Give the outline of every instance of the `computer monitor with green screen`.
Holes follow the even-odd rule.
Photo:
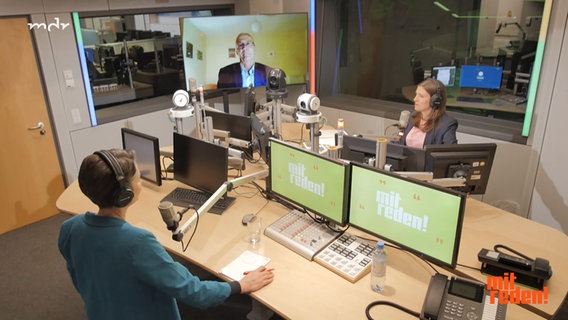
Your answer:
[[[345,225],[347,221],[349,182],[349,167],[346,163],[319,155],[276,139],[270,138],[270,163],[269,168],[270,192],[275,195],[312,212],[330,221],[340,225]]]
[[[361,164],[352,163],[349,222],[353,226],[362,229],[432,262],[453,268],[456,266],[466,197],[463,193],[429,184],[414,179],[408,178]]]

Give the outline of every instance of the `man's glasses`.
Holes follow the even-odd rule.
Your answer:
[[[242,43],[238,45],[237,44],[237,49],[242,51],[243,50],[246,48],[250,48],[254,46],[254,42],[244,42],[246,43]]]

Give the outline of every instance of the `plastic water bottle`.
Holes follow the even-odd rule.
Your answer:
[[[379,241],[377,244],[372,256],[371,275],[371,289],[376,292],[382,292],[384,288],[386,280],[387,254],[383,242]]]

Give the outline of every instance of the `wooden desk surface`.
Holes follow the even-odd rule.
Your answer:
[[[477,258],[478,251],[484,248],[493,250],[494,245],[501,244],[512,248],[532,258],[540,257],[549,260],[553,273],[552,277],[544,283],[549,289],[548,304],[532,305],[526,305],[525,307],[546,317],[553,315],[563,301],[568,291],[568,256],[565,252],[568,247],[568,236],[561,232],[548,226],[529,220],[473,199],[468,199],[467,203],[458,259],[459,264],[479,269],[481,265]],[[475,270],[465,267],[458,266],[455,271],[486,283],[486,276]]]
[[[384,294],[376,294],[369,289],[369,274],[353,284],[314,262],[305,259],[263,235],[259,246],[253,249],[246,240],[246,228],[242,226],[241,219],[244,214],[259,211],[266,226],[288,212],[286,208],[274,202],[267,202],[252,186],[244,185],[230,192],[238,200],[222,215],[206,213],[200,219],[197,231],[186,252],[182,252],[181,244],[171,239],[171,232],[167,230],[157,209],[158,204],[165,194],[182,184],[176,181],[166,181],[161,187],[153,186],[145,182],[139,201],[130,208],[127,219],[132,224],[153,232],[166,249],[215,274],[246,249],[251,250],[270,258],[269,266],[276,269],[274,283],[251,295],[256,299],[284,317],[291,319],[365,319],[365,308],[371,302],[377,300],[385,300],[398,303],[419,313],[433,271],[419,259],[400,250],[390,249],[387,275],[387,286]],[[81,193],[75,180],[58,199],[57,206],[61,211],[73,214],[80,214],[87,210],[96,211],[96,207]],[[416,319],[398,310],[383,305],[373,309],[372,314],[378,319]],[[538,315],[518,306],[513,305],[508,307],[507,314],[509,319],[544,319]],[[468,257],[462,259],[475,265]],[[364,234],[351,228],[350,232]],[[188,240],[190,235],[185,235],[184,240]],[[448,274],[445,270],[438,269],[443,273]]]
[[[229,193],[237,198],[233,205],[222,215],[206,213],[200,218],[196,233],[187,250],[183,253],[181,243],[171,239],[172,232],[167,230],[157,207],[162,198],[177,186],[188,187],[176,181],[168,180],[159,187],[143,181],[143,189],[138,201],[129,208],[127,219],[129,223],[151,231],[166,249],[224,279],[218,272],[245,250],[254,251],[271,259],[268,266],[275,269],[274,283],[250,295],[285,318],[294,319],[366,319],[365,309],[369,303],[378,300],[392,301],[420,313],[432,271],[423,261],[401,250],[389,249],[386,291],[380,295],[370,290],[370,275],[365,276],[353,284],[315,262],[307,260],[264,235],[258,247],[251,247],[246,239],[247,232],[241,221],[243,214],[259,211],[265,227],[287,213],[288,209],[277,203],[264,199],[251,184],[242,185]],[[530,228],[536,234],[549,234],[547,229],[531,221],[521,222],[519,217],[483,204],[473,199],[469,199],[458,263],[479,267],[476,254],[482,246],[492,247],[494,241],[510,234],[496,232],[502,222],[512,221],[517,226]],[[81,214],[88,210],[96,212],[97,208],[81,192],[75,180],[59,197],[56,204],[60,211],[72,214]],[[376,319],[417,319],[399,310],[385,306],[379,306],[372,309],[371,315]],[[507,311],[507,319],[543,319],[543,317],[517,305],[509,305]],[[539,255],[537,243],[526,250],[527,254],[550,258],[558,279],[563,275],[560,270],[562,259],[549,256],[549,250]],[[559,299],[551,296],[566,290],[565,281],[550,289],[550,308],[546,308],[547,312],[557,307]],[[480,273],[459,267],[460,272],[485,282],[484,277]],[[264,164],[247,164],[247,172],[253,172],[265,168]],[[283,132],[284,138],[290,139],[296,132],[287,127]],[[368,238],[374,238],[351,227],[348,232]],[[559,246],[568,241],[555,236]],[[447,270],[437,268],[442,274],[450,275]],[[193,227],[183,239],[187,242]],[[520,248],[515,242],[510,245]],[[519,236],[518,241],[522,242],[523,238]]]
[[[242,226],[241,219],[244,214],[261,210],[259,214],[266,226],[288,212],[286,208],[274,202],[268,202],[256,192],[255,188],[244,185],[231,192],[237,199],[232,206],[222,215],[204,214],[200,219],[197,231],[186,252],[182,251],[181,244],[171,239],[171,232],[167,230],[157,209],[158,204],[165,194],[182,184],[176,181],[166,181],[160,188],[144,182],[140,200],[129,209],[127,220],[132,224],[153,232],[166,249],[215,274],[246,249],[250,250],[271,258],[270,267],[275,269],[275,279],[273,283],[251,295],[256,299],[284,317],[291,319],[365,319],[365,308],[371,302],[377,300],[386,300],[400,304],[419,313],[433,271],[417,258],[400,250],[390,249],[388,266],[386,291],[382,294],[373,293],[369,287],[369,274],[353,284],[337,275],[315,262],[309,261],[263,235],[259,246],[253,249],[246,240],[246,228]],[[66,213],[79,214],[87,210],[96,211],[96,207],[81,193],[76,180],[64,192],[58,199],[57,204],[58,209]],[[416,319],[391,307],[380,306],[373,309],[372,314],[378,319]],[[507,313],[509,319],[544,319],[534,313],[517,306],[509,306]],[[357,234],[362,232],[351,229],[350,232]],[[184,240],[188,241],[189,235],[185,235]],[[442,273],[449,273],[439,268]]]

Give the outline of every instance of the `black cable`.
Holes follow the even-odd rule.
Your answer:
[[[476,267],[466,265],[460,264],[459,263],[456,265],[463,267],[478,271],[481,271],[481,269]]]
[[[231,190],[239,197],[249,198],[248,199],[255,197],[257,194],[261,193],[260,189],[259,191],[254,185],[252,189],[250,186],[246,185],[242,185],[237,187]],[[243,191],[244,192],[239,192],[240,189],[247,189],[246,188],[251,189],[253,190],[249,192]]]
[[[197,216],[196,219],[196,221],[194,229],[186,245],[184,245],[183,240],[181,241],[182,247],[182,252],[185,252],[187,249],[196,232],[199,222],[199,215],[198,211],[195,207],[191,207],[195,212]]]
[[[163,170],[161,170],[162,175],[162,179],[167,180],[171,180],[174,178],[168,178],[168,174],[167,167],[165,161],[165,159],[168,159],[172,161],[173,163],[173,158],[171,157],[167,157],[165,156],[161,158],[162,166]]]
[[[412,255],[419,259],[423,262],[433,270],[435,274],[439,274],[439,271],[435,268],[431,262],[424,258],[418,255],[413,252],[409,251],[395,245],[389,244],[390,243],[385,243],[385,246],[398,250],[402,251],[410,255]],[[377,241],[375,240],[369,240],[372,241]]]
[[[499,248],[502,248],[507,250],[525,259],[530,261],[534,261],[535,260],[531,258],[509,247],[505,245],[499,244],[498,244],[494,246],[494,251],[499,252]]]
[[[370,310],[375,306],[380,305],[385,305],[393,307],[398,309],[418,318],[420,317],[420,313],[416,312],[405,307],[392,302],[386,301],[373,301],[366,307],[365,312],[366,315],[368,320],[374,320],[370,314]]]
[[[255,186],[259,191],[260,193],[265,199],[270,200],[270,196],[269,198],[268,194],[265,189],[264,189],[254,181],[252,181],[251,184]]]

